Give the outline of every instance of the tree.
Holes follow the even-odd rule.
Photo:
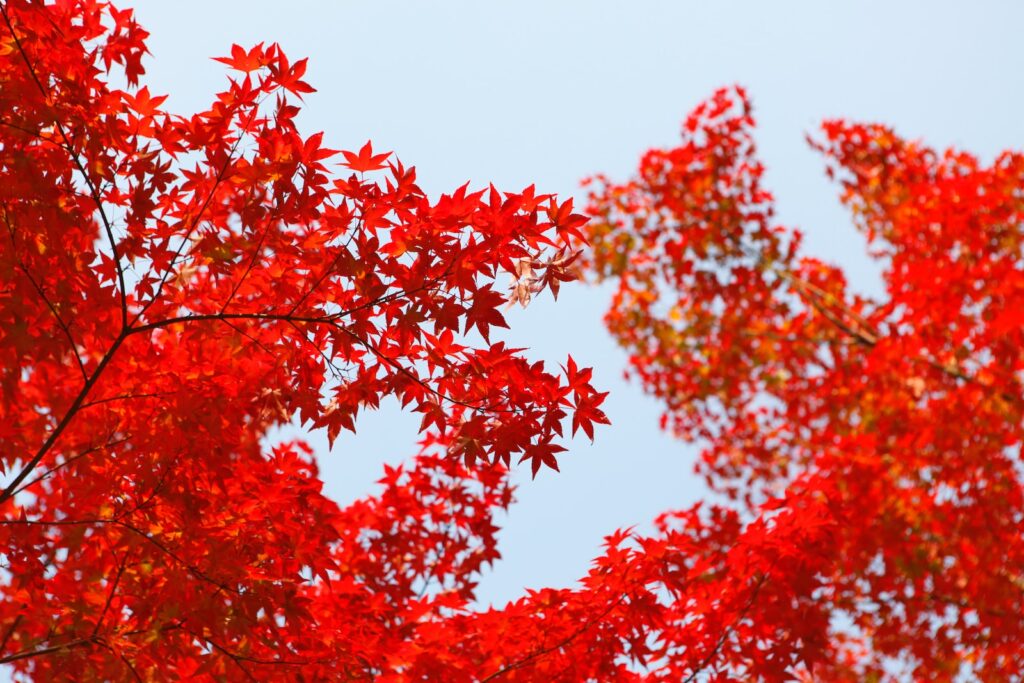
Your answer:
[[[206,112],[184,118],[163,110],[164,99],[139,86],[145,35],[129,11],[90,1],[48,4],[11,0],[0,5],[0,158],[2,422],[3,601],[0,605],[0,659],[39,679],[349,677],[385,666],[390,646],[418,622],[464,604],[475,570],[496,555],[488,509],[509,502],[502,473],[513,459],[554,468],[564,425],[591,434],[603,399],[571,358],[558,374],[489,339],[490,328],[503,325],[505,272],[517,277],[513,292],[519,302],[568,278],[569,241],[580,238],[584,219],[551,195],[458,189],[432,203],[416,185],[415,171],[366,144],[359,152],[336,153],[295,128],[306,62],[291,62],[276,46],[234,47],[223,61],[235,75]],[[301,442],[264,448],[266,431],[295,417],[334,436],[388,395],[422,415],[425,449],[410,472],[390,472],[385,495],[342,511],[322,495],[311,453]],[[337,159],[348,169],[338,176],[328,169]]]
[[[140,82],[145,33],[127,12],[88,0],[50,4],[7,0],[0,29],[0,140],[2,414],[0,661],[37,680],[872,680],[908,670],[914,678],[1014,680],[1022,666],[1020,449],[1022,406],[1022,155],[1006,153],[987,167],[962,152],[938,153],[882,127],[827,122],[815,142],[885,269],[886,300],[850,294],[839,269],[800,255],[800,233],[775,225],[753,146],[751,109],[743,90],[721,90],[686,119],[680,146],[646,153],[635,177],[621,184],[599,176],[590,187],[590,223],[550,195],[459,189],[433,203],[415,186],[415,171],[370,147],[336,154],[294,126],[305,62],[290,62],[276,46],[234,47],[224,61],[236,74],[208,111],[190,117],[172,116]],[[603,396],[570,357],[558,375],[487,339],[505,307],[572,278],[581,269],[617,284],[608,327],[631,354],[630,373],[665,404],[664,427],[705,445],[700,468],[722,500],[660,516],[652,533],[615,532],[578,588],[537,590],[500,609],[473,609],[475,576],[497,553],[493,515],[512,501],[506,472],[513,459],[556,468],[563,425],[592,436]],[[380,493],[341,510],[321,494],[313,456],[301,442],[265,446],[266,430],[294,417],[334,435],[388,395],[423,415],[423,447],[410,466],[386,470]],[[335,158],[349,169],[337,177],[328,170]]]
[[[705,445],[699,467],[712,487],[737,505],[685,513],[683,529],[712,537],[685,559],[671,602],[653,629],[663,648],[672,681],[700,670],[728,679],[874,680],[906,674],[915,680],[1020,680],[1024,653],[1021,476],[1024,250],[1024,155],[1005,151],[987,167],[965,152],[935,150],[899,137],[888,127],[827,120],[812,143],[827,159],[829,175],[840,179],[843,200],[884,268],[885,297],[877,300],[851,293],[839,268],[800,255],[800,233],[773,224],[771,195],[761,186],[762,167],[756,158],[749,101],[741,89],[721,90],[686,118],[681,146],[646,153],[634,178],[620,185],[598,176],[590,200],[593,273],[618,284],[606,321],[611,332],[630,353],[630,373],[664,403],[663,427]],[[673,543],[671,535],[647,543]]]

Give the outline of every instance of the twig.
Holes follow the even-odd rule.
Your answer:
[[[481,679],[480,683],[486,683],[520,668],[539,658],[564,647],[602,620],[624,601],[627,596],[625,593],[607,607],[602,613],[586,622],[570,635],[552,646],[536,650],[525,657],[504,667]]]
[[[61,121],[55,118],[54,124],[64,141],[68,152],[74,164],[86,183],[101,218],[112,253],[116,268],[119,285],[122,330],[128,326],[127,295],[124,273],[113,232],[112,225],[106,213],[101,196],[83,164],[79,155],[74,149]],[[47,105],[53,107],[48,91],[43,85],[12,24],[5,4],[0,4],[0,11],[19,53],[27,68],[32,79]]]

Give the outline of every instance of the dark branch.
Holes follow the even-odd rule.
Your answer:
[[[115,263],[119,285],[122,328],[128,328],[127,295],[123,266],[121,262],[111,222],[107,216],[99,190],[93,182],[79,155],[73,147],[62,122],[55,118],[54,123],[64,142],[69,155],[76,168],[82,176],[99,213],[112,253],[112,257]],[[6,5],[0,5],[0,11],[19,53],[27,68],[32,79],[48,106],[52,106],[49,93],[40,80],[33,64],[29,58],[10,20]]]

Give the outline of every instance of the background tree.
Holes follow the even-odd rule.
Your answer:
[[[800,233],[774,224],[771,195],[761,186],[762,167],[754,153],[750,105],[742,89],[720,90],[686,119],[681,146],[645,153],[636,176],[623,185],[598,177],[592,195],[592,267],[597,278],[612,278],[618,286],[605,322],[630,355],[630,373],[665,404],[663,426],[680,436],[705,444],[699,468],[713,488],[736,502],[735,513],[747,523],[727,544],[729,560],[687,559],[699,568],[677,590],[697,592],[700,601],[675,599],[679,655],[674,673],[693,676],[697,668],[730,679],[808,677],[867,681],[908,671],[914,679],[950,680],[973,675],[985,680],[1018,680],[1022,666],[1021,469],[1024,272],[1021,192],[1024,156],[1006,151],[986,167],[962,151],[939,152],[899,137],[888,127],[827,120],[813,142],[842,186],[842,198],[884,269],[885,297],[876,300],[848,293],[841,270],[799,254]],[[684,517],[686,527],[712,524],[719,533],[738,524],[733,514],[713,508],[698,521]],[[701,618],[715,619],[714,628],[695,629]]]

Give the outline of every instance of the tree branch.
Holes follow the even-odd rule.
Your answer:
[[[84,402],[86,397],[110,362],[125,339],[126,335],[123,331],[116,339],[101,360],[91,376],[86,380],[84,385],[62,418],[35,454],[0,494],[0,505],[11,498],[22,482],[40,462],[59,437],[66,429]]]
[[[78,351],[77,344],[70,331],[69,325],[62,318],[54,305],[47,296],[41,285],[35,279],[22,259],[16,256],[17,247],[14,228],[10,222],[8,213],[5,205],[3,212],[4,223],[6,224],[12,245],[12,251],[17,259],[19,268],[30,282],[40,297],[45,303],[69,342],[71,351],[76,361],[84,381],[88,381],[88,375],[83,361]]]
[[[54,123],[63,140],[70,157],[86,184],[100,216],[116,267],[119,286],[122,329],[128,327],[127,294],[124,272],[110,220],[106,213],[101,196],[71,142],[61,121],[55,118]],[[48,90],[43,85],[12,24],[5,4],[0,4],[0,12],[18,51],[41,95],[48,106],[53,107]]]
[[[102,625],[102,623],[109,609],[117,589],[119,583],[127,565],[127,556],[124,559],[118,562],[118,570],[109,590],[107,598],[95,625],[92,636],[96,637]]]
[[[145,539],[196,577],[220,589],[236,595],[239,591],[215,579],[184,559],[160,541],[129,523],[119,519],[111,518],[91,518],[79,520],[24,520],[20,519],[10,520],[0,520],[0,525],[76,526],[85,525],[111,525],[123,528]]]
[[[203,216],[213,199],[228,170],[235,158],[235,154],[244,137],[258,112],[261,104],[266,95],[252,104],[252,109],[247,120],[238,133],[238,137],[229,150],[225,160],[214,179],[214,183],[200,207],[168,265],[162,274],[156,290],[150,300],[143,305],[132,321],[132,325],[139,320],[158,299],[186,245],[198,226]]]
[[[535,660],[564,647],[602,620],[624,601],[627,596],[625,593],[611,603],[602,613],[586,622],[570,635],[551,646],[536,650],[525,657],[504,667],[481,679],[480,683],[486,683],[523,667]]]
[[[735,619],[722,633],[712,649],[691,672],[689,676],[682,683],[692,683],[701,672],[710,665],[732,633],[739,624],[745,617],[754,604],[761,588],[768,579],[769,573],[766,572],[761,575],[753,589],[750,597],[745,605]]]

